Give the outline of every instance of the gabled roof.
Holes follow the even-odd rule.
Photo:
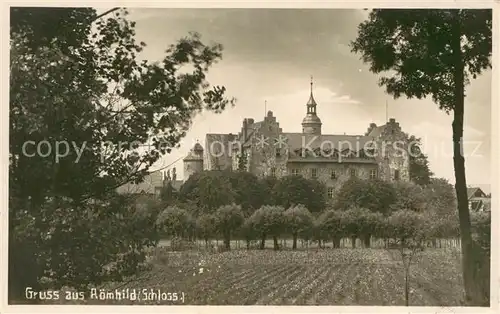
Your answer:
[[[481,188],[477,187],[469,187],[471,188],[467,188],[467,193],[468,199],[471,199],[479,190],[482,194],[486,195],[482,190]]]

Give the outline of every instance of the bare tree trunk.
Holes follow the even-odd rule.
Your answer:
[[[452,125],[453,131],[453,158],[455,178],[455,187],[457,198],[461,241],[462,259],[462,269],[466,300],[469,305],[481,305],[481,297],[476,282],[475,258],[471,233],[471,229],[470,216],[468,207],[466,177],[465,172],[465,162],[463,152],[463,135],[464,113],[464,100],[465,96],[464,91],[464,62],[462,57],[461,44],[461,36],[462,32],[459,14],[460,10],[455,10],[455,20],[453,24],[453,39],[451,44],[453,53],[454,63],[454,72],[453,76],[454,88],[454,108],[453,112],[454,116]]]
[[[292,250],[296,250],[297,248],[297,235],[295,232],[293,235],[293,239]]]
[[[273,238],[274,250],[278,250],[279,249],[279,245],[277,236],[273,236]]]
[[[371,246],[371,235],[369,234],[365,235],[364,235],[363,239],[363,243],[365,248],[370,248]]]
[[[352,248],[356,248],[356,237],[351,237],[351,244]]]
[[[265,246],[266,237],[264,234],[261,239],[260,249],[263,250],[264,250]]]

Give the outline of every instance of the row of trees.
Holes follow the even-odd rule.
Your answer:
[[[365,208],[354,207],[344,211],[331,209],[317,215],[312,214],[304,205],[291,206],[287,210],[283,207],[266,205],[258,209],[250,216],[246,218],[240,205],[223,205],[212,214],[202,214],[197,217],[192,215],[188,210],[177,206],[169,206],[161,212],[156,221],[156,225],[163,236],[171,238],[179,238],[204,240],[207,246],[212,239],[222,239],[226,250],[230,249],[231,240],[245,240],[249,249],[251,241],[260,240],[260,249],[264,249],[266,239],[273,239],[275,249],[279,249],[279,238],[293,239],[292,249],[297,249],[297,239],[316,241],[320,247],[327,242],[332,242],[334,248],[340,247],[341,238],[350,238],[354,248],[357,239],[362,239],[363,247],[370,247],[372,237],[386,240],[386,247],[389,246],[389,239],[398,239],[404,241],[429,241],[435,245],[435,239],[459,238],[458,218],[456,215],[449,217],[441,217],[435,214],[417,212],[410,210],[398,210],[386,215],[371,211]],[[477,234],[486,247],[486,238],[484,233],[485,227],[489,222],[489,213],[478,213],[473,216],[477,226]]]
[[[204,171],[192,175],[177,192],[169,183],[162,189],[161,198],[164,206],[177,205],[187,208],[196,216],[203,214],[211,214],[221,206],[235,204],[240,205],[245,217],[249,217],[256,210],[265,205],[280,206],[284,208],[289,208],[295,205],[302,204],[313,214],[321,213],[331,208],[341,210],[352,207],[366,208],[373,212],[387,214],[395,210],[404,208],[419,212],[431,212],[444,216],[455,213],[456,204],[453,186],[443,179],[435,178],[429,178],[429,184],[421,185],[411,182],[388,182],[381,180],[368,180],[353,178],[343,183],[339,190],[329,199],[326,186],[319,181],[298,176],[287,176],[279,178],[271,177],[259,178],[255,175],[244,171]]]

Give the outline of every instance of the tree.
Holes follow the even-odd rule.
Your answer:
[[[396,10],[382,9],[371,11],[368,20],[359,25],[357,39],[351,43],[353,52],[360,53],[363,61],[370,64],[370,70],[374,73],[390,72],[389,76],[381,77],[380,85],[385,86],[387,92],[397,98],[403,95],[409,98],[421,99],[430,96],[445,113],[453,113],[452,134],[454,157],[455,182],[461,233],[464,285],[466,292],[467,303],[474,305],[482,304],[484,297],[480,294],[481,288],[476,286],[473,247],[467,197],[467,189],[463,151],[463,137],[465,87],[486,69],[491,68],[492,40],[492,10],[459,9],[449,10],[403,9]]]
[[[397,248],[402,260],[405,276],[405,305],[409,307],[410,274],[412,262],[414,262],[416,257],[418,257],[418,253],[423,251],[425,247],[425,243],[433,237],[426,227],[430,224],[430,220],[421,213],[419,213],[409,210],[399,210],[392,213],[387,219],[387,235],[393,242],[389,244],[389,248]]]
[[[430,183],[431,178],[433,175],[429,165],[428,157],[423,153],[421,145],[421,139],[416,137],[413,135],[409,136],[407,133],[406,138],[407,142],[410,143],[410,147],[409,162],[410,168],[409,172],[411,181],[421,186],[424,186]]]
[[[292,248],[294,251],[297,247],[297,238],[302,235],[309,232],[313,226],[314,218],[307,208],[302,205],[296,205],[298,206],[291,207],[284,212],[285,223],[287,231],[291,234],[293,238],[293,243]]]
[[[231,235],[244,223],[244,216],[240,206],[234,205],[228,205],[222,206],[215,212],[214,217],[214,223],[215,229],[222,234],[224,242],[225,248],[230,251],[230,245]]]
[[[266,204],[264,202],[266,196],[271,192],[265,189],[262,183],[257,176],[249,172],[243,171],[225,171],[220,175],[225,175],[228,177],[231,184],[231,189],[235,195],[234,199],[236,204],[241,205],[243,211],[246,217],[248,217],[257,209]]]
[[[274,187],[276,195],[277,204],[286,208],[301,204],[313,213],[317,213],[325,209],[326,203],[326,188],[323,184],[316,180],[307,179],[301,176],[297,176],[289,175],[291,176],[286,176],[279,179]]]
[[[234,203],[241,206],[246,217],[250,216],[253,211],[263,205],[265,199],[264,195],[268,193],[264,188],[259,179],[252,173],[241,171],[231,171],[224,170],[220,171],[205,171],[194,174],[183,184],[180,190],[180,198],[183,202],[190,201],[196,204],[202,211],[212,213],[221,206]]]
[[[263,196],[262,200],[262,204],[265,205],[275,205],[279,204],[278,198],[277,191],[276,189],[279,181],[276,177],[271,176],[267,176],[265,177],[260,179],[259,181],[261,182],[262,186],[266,192]]]
[[[391,211],[404,210],[410,210],[418,212],[424,211],[426,207],[428,199],[427,198],[423,188],[419,185],[415,183],[411,182],[398,181],[393,184],[395,191],[396,195],[395,202],[391,206]]]
[[[166,185],[162,187],[160,194],[160,198],[163,203],[168,204],[172,203],[178,200],[178,193],[172,185],[170,181],[168,181]]]
[[[56,289],[63,284],[80,288],[130,275],[143,259],[145,246],[153,244],[153,235],[144,229],[141,236],[129,231],[136,224],[143,225],[130,214],[130,199],[123,199],[116,195],[115,189],[127,182],[139,183],[154,162],[177,146],[195,115],[203,110],[220,112],[234,101],[224,98],[225,88],[217,86],[211,88],[206,79],[207,70],[223,56],[221,44],[205,45],[198,34],[192,34],[171,45],[159,62],[138,61],[137,56],[146,44],[135,41],[134,22],[128,21],[122,9],[97,20],[95,9],[83,8],[11,8],[10,70],[9,217],[9,290],[11,299],[23,296],[25,286],[37,287],[42,277],[50,277],[50,289]],[[32,153],[42,141],[53,149],[49,159]],[[102,266],[110,264],[114,259],[116,268],[112,279]],[[72,265],[71,274],[86,274],[74,277],[60,270],[64,265]],[[79,249],[78,263],[72,263],[76,245]],[[47,238],[51,231],[65,236]],[[27,275],[25,269],[35,270]],[[68,221],[75,227],[67,228]]]
[[[213,215],[209,214],[202,214],[197,218],[196,223],[196,233],[197,237],[203,239],[205,242],[205,246],[208,250],[209,245],[209,241],[211,238],[215,233],[215,220]]]
[[[378,225],[379,217],[380,213],[375,213],[366,208],[350,207],[341,217],[343,226],[344,226],[345,235],[351,237],[352,248],[356,248],[356,239],[361,238],[365,247],[370,247],[370,243],[371,235],[375,233],[377,229]]]
[[[236,194],[232,187],[229,177],[221,171],[204,171],[191,175],[181,187],[179,194],[180,199],[184,201],[190,201],[195,204],[197,208],[200,212],[196,214],[209,213],[214,213],[219,206],[228,205],[234,203],[236,198]]]
[[[442,178],[432,178],[429,185],[424,188],[424,192],[426,201],[426,211],[437,213],[436,214],[441,217],[448,217],[456,214],[457,202],[456,194],[453,187],[446,179]]]
[[[320,234],[320,238],[324,240],[331,239],[333,243],[334,248],[340,248],[340,241],[346,234],[344,223],[344,212],[336,210],[328,210],[320,215],[317,219],[317,223],[318,231]]]
[[[381,180],[364,180],[356,178],[353,178],[344,183],[338,192],[334,205],[334,208],[340,210],[346,210],[352,207],[366,208],[374,212],[387,213],[391,210],[391,205],[395,203],[397,195],[393,185],[389,182]]]
[[[159,214],[156,222],[163,234],[171,237],[180,238],[185,238],[189,236],[192,228],[194,225],[194,220],[192,216],[186,210],[176,206],[169,206]]]
[[[265,205],[253,213],[249,219],[249,223],[260,236],[261,242],[260,249],[265,249],[265,241],[269,235],[270,236],[273,237],[274,244],[274,248],[276,251],[279,247],[278,242],[278,237],[283,233],[285,224],[284,217],[284,208],[280,206],[271,206]]]

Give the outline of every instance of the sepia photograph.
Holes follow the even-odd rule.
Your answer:
[[[5,267],[9,306],[146,305],[318,306],[405,307],[477,307],[488,309],[499,301],[492,281],[491,220],[495,196],[492,149],[493,71],[493,9],[489,8],[155,8],[131,7],[10,6],[9,79],[8,257]]]

